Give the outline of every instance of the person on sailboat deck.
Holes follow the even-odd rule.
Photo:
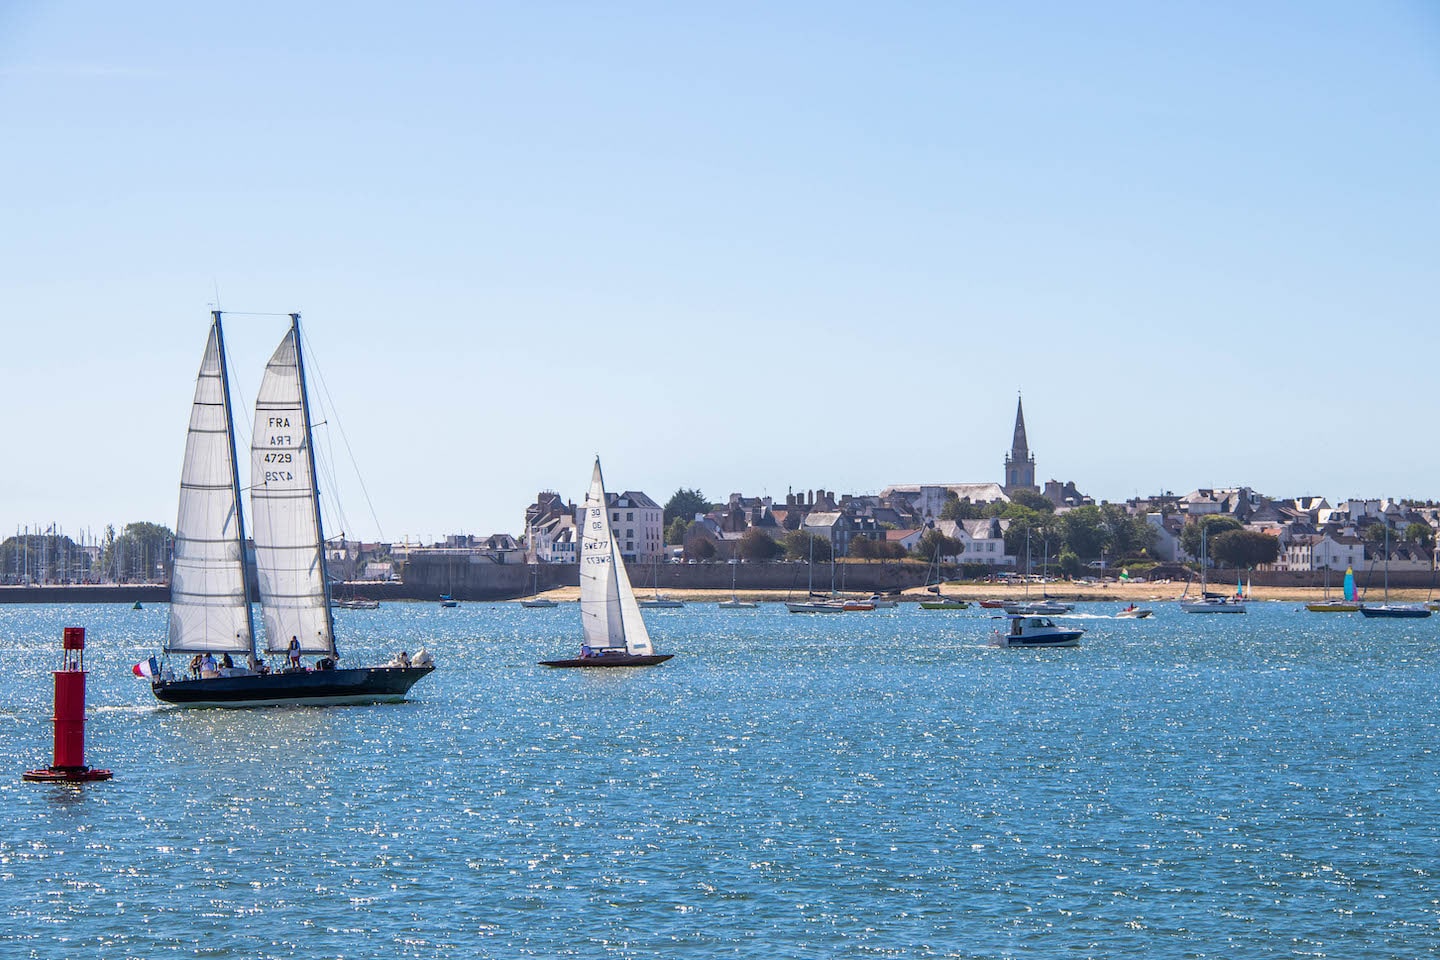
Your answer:
[[[301,649],[297,637],[292,635],[288,650],[288,657],[289,665],[293,668],[298,668],[300,665],[300,659]]]
[[[222,655],[220,663],[220,667],[226,669],[233,669],[234,665],[230,654],[227,652]]]
[[[582,644],[580,654],[581,659],[588,658],[593,655],[592,649],[586,644]]]
[[[192,658],[189,664],[189,667],[192,679],[199,679],[202,666],[203,659],[202,655],[197,653]]]
[[[217,662],[211,653],[207,652],[204,657],[201,663],[201,676],[215,676],[218,670]]]

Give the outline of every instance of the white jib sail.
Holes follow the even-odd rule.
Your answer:
[[[292,638],[298,639],[302,653],[333,655],[335,650],[325,589],[322,539],[316,504],[317,491],[308,450],[310,440],[298,357],[297,328],[292,328],[270,359],[257,396],[252,444],[251,500],[258,583],[264,618],[267,651],[285,653]]]
[[[622,648],[633,654],[648,654],[652,652],[651,644],[622,561],[615,546],[607,514],[607,504],[600,464],[597,458],[583,509],[580,548],[580,603],[585,643],[593,649]]]
[[[218,325],[213,324],[197,380],[182,469],[174,549],[167,652],[184,653],[213,652],[250,653],[253,648],[243,566],[243,549],[235,475],[232,423],[227,401]]]

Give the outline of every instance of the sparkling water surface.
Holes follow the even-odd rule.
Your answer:
[[[377,611],[337,611],[345,665],[382,662],[397,650],[431,649],[439,665],[403,705],[189,711],[159,705],[129,667],[155,650],[165,627],[165,606],[0,606],[0,730],[10,761],[0,780],[0,957],[543,957],[1416,957],[1440,951],[1440,804],[1435,712],[1440,621],[1364,621],[1357,615],[1309,614],[1294,603],[1254,603],[1245,616],[1193,616],[1161,602],[1149,621],[1111,619],[1119,604],[1081,604],[1082,646],[1058,651],[990,648],[988,611],[893,610],[826,616],[789,615],[779,603],[738,611],[702,604],[645,613],[658,649],[677,656],[657,669],[553,672],[535,663],[578,649],[578,606],[529,611],[514,604],[387,604]],[[52,677],[64,625],[89,627],[88,762],[115,770],[115,780],[77,787],[21,783],[22,771],[50,763]]]

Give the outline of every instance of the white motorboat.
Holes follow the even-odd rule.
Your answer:
[[[995,631],[993,645],[1008,647],[1076,647],[1084,630],[1077,627],[1060,627],[1047,617],[1028,615],[1008,615],[1009,628],[1006,632]]]

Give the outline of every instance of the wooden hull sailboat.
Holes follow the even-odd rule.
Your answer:
[[[659,655],[655,652],[621,556],[605,515],[607,502],[600,463],[597,457],[583,511],[584,518],[580,544],[580,608],[584,640],[579,657],[540,661],[540,665],[556,668],[600,668],[652,666],[670,660],[674,654]]]
[[[153,694],[162,702],[184,706],[231,707],[358,704],[402,701],[415,683],[434,669],[428,653],[419,652],[413,665],[405,654],[386,666],[338,669],[321,521],[298,316],[270,360],[257,399],[251,458],[251,495],[256,564],[266,639],[265,655],[285,655],[289,668],[271,673],[255,641],[250,600],[251,582],[244,559],[246,536],[220,314],[216,311],[197,383],[182,473],[169,626],[164,655],[193,654],[195,666],[188,678],[167,667],[151,675]],[[301,666],[306,655],[316,658],[314,667]]]

